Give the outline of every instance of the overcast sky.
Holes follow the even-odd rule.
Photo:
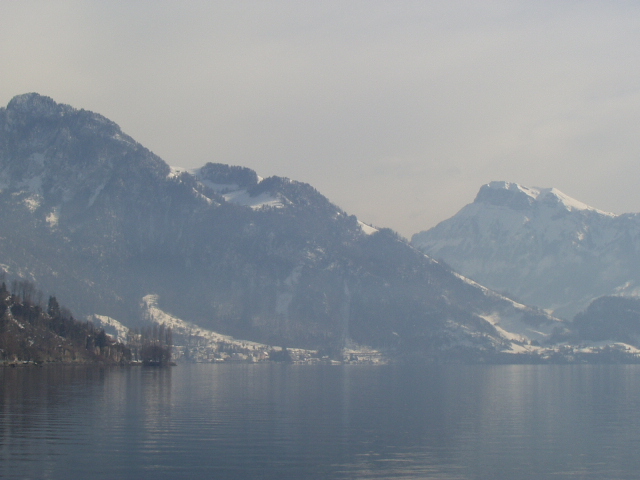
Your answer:
[[[509,180],[529,186],[554,187],[592,206],[617,213],[640,211],[640,2],[633,1],[377,1],[319,0],[237,1],[23,1],[0,1],[0,105],[6,105],[14,95],[35,91],[63,103],[101,113],[171,165],[194,168],[210,161],[247,166],[264,176],[278,175],[310,183],[337,205],[368,223],[391,228],[408,237],[449,217],[473,200],[480,186],[492,180]]]

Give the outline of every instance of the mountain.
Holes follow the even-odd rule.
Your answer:
[[[570,318],[588,306],[593,299],[604,295],[637,293],[640,285],[640,214],[616,215],[593,208],[566,195],[554,188],[531,188],[508,182],[492,182],[481,187],[473,203],[466,206],[451,218],[426,231],[415,234],[412,238],[412,245],[435,258],[441,259],[463,274],[497,291],[506,292],[523,302],[547,309],[564,318]]]
[[[0,114],[0,267],[9,277],[27,279],[62,299],[77,315],[108,318],[130,327],[145,322],[144,299],[153,296],[158,309],[184,321],[218,333],[265,344],[320,349],[334,355],[348,344],[372,346],[394,356],[483,355],[502,352],[526,351],[531,342],[546,343],[565,328],[562,322],[543,312],[515,302],[466,279],[422,253],[388,229],[373,229],[343,211],[309,185],[280,177],[261,178],[251,169],[210,162],[195,171],[172,167],[120,130],[115,123],[97,114],[57,103],[49,98],[33,93],[14,97]]]
[[[574,328],[579,334],[580,338],[596,341],[603,341],[612,340],[634,345],[640,345],[640,298],[613,296],[604,296],[596,299],[590,304],[586,310],[577,314],[573,322]]]

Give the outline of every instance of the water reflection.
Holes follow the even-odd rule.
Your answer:
[[[434,478],[443,479],[636,478],[640,463],[636,458],[640,440],[640,368],[633,366],[454,366],[404,367],[257,365],[185,365],[170,369],[71,367],[0,369],[0,478],[122,478],[126,479],[201,478],[342,478],[349,479]]]

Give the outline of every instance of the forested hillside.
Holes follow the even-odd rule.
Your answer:
[[[114,341],[101,329],[96,328],[92,323],[77,321],[66,308],[61,307],[55,297],[49,297],[46,311],[36,299],[41,296],[30,283],[21,281],[15,282],[10,292],[3,281],[0,287],[0,364],[13,364],[25,362],[41,363],[48,362],[83,363],[103,362],[108,363],[123,363],[131,360],[130,350],[123,345]]]

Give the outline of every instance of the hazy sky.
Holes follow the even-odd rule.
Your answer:
[[[481,185],[492,180],[510,180],[530,186],[555,187],[588,204],[617,213],[640,211],[640,1],[377,1],[320,0],[236,1],[23,1],[0,1],[0,104],[5,106],[14,95],[35,91],[63,103],[101,113],[173,166],[196,167],[209,161],[249,166],[263,176],[278,175],[310,183],[336,204],[366,222],[395,229],[406,236],[435,225],[472,201]]]

